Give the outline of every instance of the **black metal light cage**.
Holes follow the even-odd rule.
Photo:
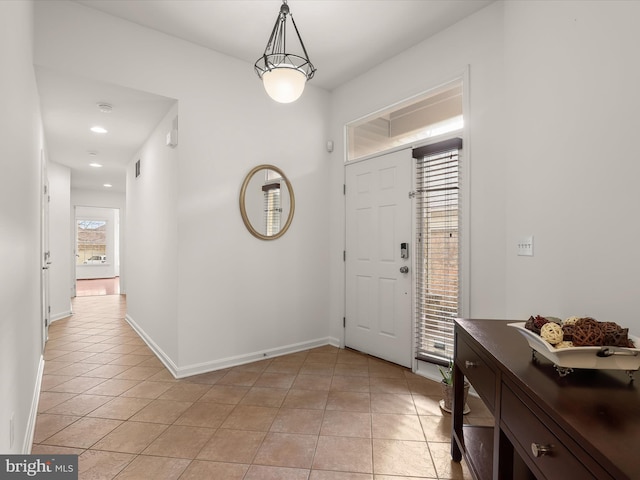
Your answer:
[[[278,68],[291,68],[289,67],[280,67],[282,63],[288,64],[305,75],[309,81],[314,75],[316,69],[310,61],[307,52],[287,3],[287,0],[283,0],[280,10],[270,37],[262,57],[257,60],[254,67],[257,74],[261,79],[263,74]],[[287,47],[286,26],[287,15],[291,16],[290,17],[303,53],[304,57],[286,52]]]

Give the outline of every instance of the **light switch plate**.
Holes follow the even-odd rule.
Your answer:
[[[533,256],[533,236],[526,236],[528,237],[523,237],[518,240],[517,247],[517,256]]]

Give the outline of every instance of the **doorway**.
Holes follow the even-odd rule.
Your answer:
[[[467,100],[468,70],[464,75],[429,91],[354,121],[346,125],[347,145],[345,172],[345,236],[345,310],[344,339],[346,346],[412,368],[416,354],[415,329],[420,317],[425,292],[417,290],[415,270],[425,255],[418,247],[422,237],[415,237],[419,220],[411,221],[417,213],[413,199],[418,188],[414,183],[416,164],[412,157],[411,147],[435,143],[463,130]]]
[[[120,221],[120,214],[119,209],[112,208],[75,206],[74,232],[75,242],[75,296],[116,295],[120,294],[120,247],[119,243]]]

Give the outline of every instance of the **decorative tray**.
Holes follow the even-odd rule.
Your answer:
[[[571,372],[574,368],[589,369],[599,369],[626,370],[632,379],[632,373],[640,368],[640,349],[636,348],[605,346],[587,346],[563,348],[557,349],[537,334],[525,328],[525,322],[508,323],[508,326],[516,328],[525,338],[534,352],[534,358],[536,352],[553,362],[559,374],[563,376]],[[640,345],[640,339],[632,335],[628,335],[635,345]]]

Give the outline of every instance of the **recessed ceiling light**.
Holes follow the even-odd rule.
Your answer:
[[[90,128],[91,131],[95,133],[99,133],[103,134],[108,132],[107,131],[104,127],[98,126],[94,126]]]
[[[103,166],[103,165],[96,162],[93,162],[89,164],[92,167],[99,168]]]
[[[112,184],[107,183],[106,182],[103,186],[107,188],[111,188],[112,186]]]

